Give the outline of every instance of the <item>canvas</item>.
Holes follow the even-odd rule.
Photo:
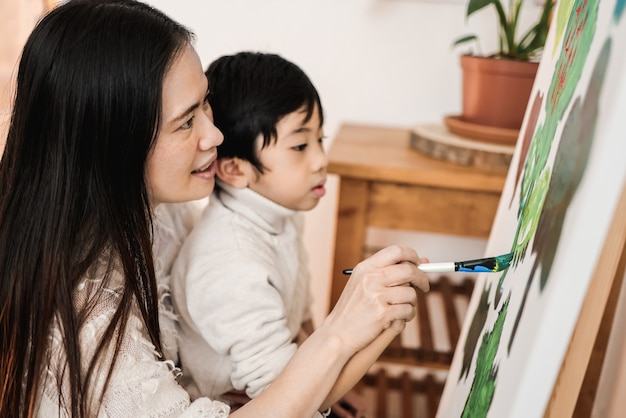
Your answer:
[[[482,274],[477,281],[439,406],[437,417],[542,417],[546,409],[599,259],[625,184],[626,172],[626,24],[624,14],[625,0],[559,0],[557,6],[506,182],[486,250],[488,257],[513,251],[513,262],[506,272]]]

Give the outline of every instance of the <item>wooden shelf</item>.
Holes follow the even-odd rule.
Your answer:
[[[364,386],[363,391],[366,395],[374,391],[375,402],[370,416],[378,418],[389,418],[398,416],[402,418],[429,417],[435,417],[443,388],[443,383],[436,380],[432,375],[428,375],[421,379],[415,379],[406,372],[397,377],[391,376],[383,369],[374,374],[366,375],[361,382]]]

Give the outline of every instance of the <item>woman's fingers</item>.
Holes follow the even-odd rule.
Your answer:
[[[391,326],[397,321],[402,321],[405,323],[411,321],[416,315],[416,309],[413,305],[407,304],[398,304],[394,305],[390,305],[387,310],[387,311],[390,316],[391,320],[386,323],[389,324],[385,327]]]
[[[417,305],[417,295],[415,289],[408,285],[403,285],[401,286],[397,286],[385,288],[384,293],[382,293],[383,300],[381,301],[389,305],[408,304],[414,307]]]
[[[416,291],[413,287],[405,285],[388,288],[386,290],[382,295],[383,299],[382,303],[380,304],[381,314],[385,319],[385,328],[397,320],[407,322],[411,320],[415,317],[416,313],[417,298]]]
[[[395,245],[391,245],[380,250],[375,254],[360,262],[355,269],[361,266],[367,269],[372,269],[381,268],[403,262],[409,262],[415,264],[419,263],[419,257],[416,251],[409,247]]]
[[[359,349],[366,345],[380,334],[382,330],[392,327],[400,332],[404,327],[404,323],[413,319],[416,315],[417,291],[429,291],[429,284],[427,275],[417,268],[417,264],[425,260],[409,247],[391,246],[380,251],[355,266],[344,290],[326,321],[331,329],[350,345],[354,345]]]
[[[407,321],[406,320],[396,319],[391,323],[390,328],[398,334],[403,331],[406,326]]]
[[[420,258],[414,249],[407,247],[394,245],[385,248],[379,251],[370,257],[364,260],[355,266],[353,273],[368,272],[378,272],[382,274],[381,283],[385,286],[396,286],[409,284],[425,292],[429,291],[430,287],[427,275],[416,267],[421,262],[428,262],[427,258]]]
[[[409,262],[402,262],[400,263],[388,266],[382,269],[385,277],[384,285],[389,287],[405,285],[410,285],[424,292],[428,292],[430,288],[428,275],[420,270],[417,265]]]
[[[370,272],[366,272],[358,266],[359,270],[355,269],[353,273],[359,272],[363,278],[362,280],[371,280],[385,287],[391,287],[409,285],[414,287],[424,292],[428,292],[430,289],[429,277],[414,264],[409,262],[400,262],[402,263],[387,266]]]

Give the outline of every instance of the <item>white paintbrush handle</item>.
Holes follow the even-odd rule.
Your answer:
[[[438,263],[423,263],[418,265],[418,269],[424,272],[429,273],[453,272],[455,272],[455,262],[440,262]]]

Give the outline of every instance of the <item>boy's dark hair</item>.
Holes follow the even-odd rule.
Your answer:
[[[312,117],[316,104],[319,111],[320,125],[323,125],[323,112],[320,99],[317,91],[308,77],[298,66],[278,55],[258,52],[242,52],[232,55],[222,56],[209,65],[205,73],[208,79],[209,93],[209,102],[213,111],[215,125],[224,133],[224,141],[218,148],[219,157],[237,157],[250,162],[262,173],[263,167],[255,150],[255,140],[262,133],[264,148],[277,138],[276,126],[281,118],[304,107],[306,111],[306,122]]]

